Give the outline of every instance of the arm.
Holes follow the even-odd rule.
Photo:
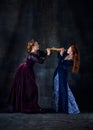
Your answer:
[[[68,54],[67,55],[67,50],[66,52],[63,48],[59,53],[58,51],[58,57],[60,61],[63,61]]]
[[[66,51],[66,49],[64,48],[57,48],[53,47],[49,49],[53,51],[58,51],[60,56],[63,56]]]
[[[52,51],[61,51],[61,48],[57,48],[53,47],[49,49]]]
[[[40,51],[38,54],[30,53],[28,54],[27,59],[28,63],[31,64],[35,63],[36,62],[42,64],[44,62],[46,54]]]
[[[39,50],[39,56],[38,54],[39,58],[39,63],[44,63],[44,62],[48,57],[49,55],[50,57],[50,49],[48,48],[44,51]]]

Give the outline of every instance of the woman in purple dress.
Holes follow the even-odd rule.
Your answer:
[[[40,111],[41,109],[38,103],[38,87],[36,83],[35,75],[33,69],[35,63],[39,63],[42,64],[50,54],[50,49],[48,48],[47,47],[46,52],[44,51],[39,50],[39,45],[37,41],[33,40],[32,40],[28,42],[28,47],[27,45],[28,51],[28,55],[26,59],[26,62],[19,65],[16,71],[11,88],[8,101],[9,105],[9,110],[10,108],[12,112],[20,112],[35,113]]]

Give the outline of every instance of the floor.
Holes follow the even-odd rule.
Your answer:
[[[58,113],[43,113],[33,114],[17,113],[0,113],[0,130],[93,130],[93,113],[82,113],[75,115],[70,115]]]

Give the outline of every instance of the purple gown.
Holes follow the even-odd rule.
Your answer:
[[[11,108],[13,112],[38,112],[40,108],[38,104],[38,88],[36,82],[35,75],[33,69],[35,63],[37,62],[42,64],[46,58],[47,54],[47,53],[42,51],[38,51],[38,54],[29,53],[26,59],[26,62],[19,65],[19,67],[18,67],[14,76],[13,82],[11,88],[8,101],[9,105],[9,108]]]

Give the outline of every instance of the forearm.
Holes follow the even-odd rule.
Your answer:
[[[54,48],[50,48],[50,50],[55,51],[61,51],[62,49],[63,48],[58,48],[52,47]]]

